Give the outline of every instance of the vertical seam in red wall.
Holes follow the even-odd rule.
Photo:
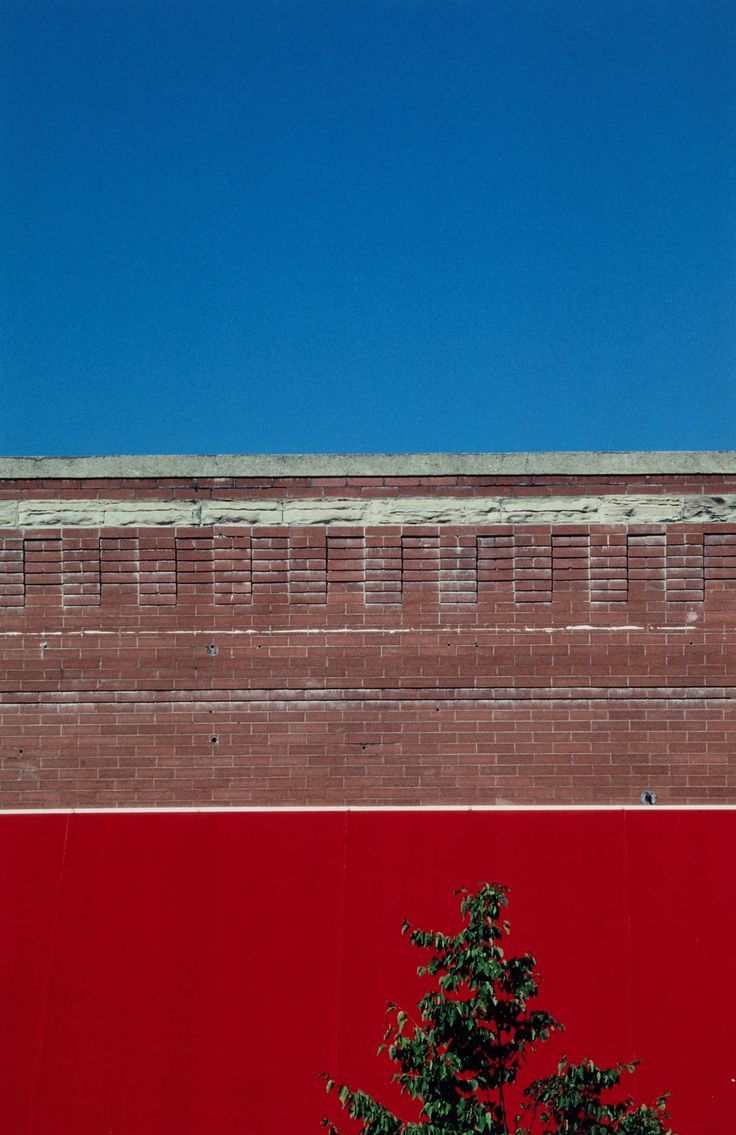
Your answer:
[[[345,971],[344,958],[347,933],[348,904],[347,883],[350,810],[346,809],[343,815],[342,830],[342,845],[341,868],[339,876],[339,940],[337,944],[336,985],[338,992],[336,1003],[337,1011],[335,1025],[335,1069],[324,1069],[331,1075],[337,1072],[340,1064],[343,1042],[343,1023],[345,999]]]
[[[626,1061],[639,1056],[633,1051],[635,1039],[632,1029],[634,990],[633,968],[634,962],[632,922],[632,885],[629,840],[629,823],[626,811],[622,810],[620,821],[622,826],[624,867],[624,901],[625,905],[624,922],[627,983],[627,998],[628,1002],[626,1016],[629,1031],[630,1053],[625,1056]]]
[[[31,1080],[31,1097],[29,1102],[28,1129],[29,1135],[34,1135],[36,1108],[40,1092],[49,1004],[54,968],[62,899],[63,885],[71,823],[74,814],[70,814],[65,817],[64,833],[58,881],[55,891],[47,970],[45,976],[35,1048],[34,1065]]]

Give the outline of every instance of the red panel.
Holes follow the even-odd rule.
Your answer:
[[[0,818],[1,896],[0,982],[4,1128],[18,1135],[277,1135],[316,1132],[326,1103],[316,1074],[325,1069],[388,1097],[389,1063],[375,1058],[387,998],[412,1007],[421,986],[413,973],[420,956],[398,932],[403,918],[448,929],[457,922],[453,888],[489,879],[512,886],[513,945],[535,951],[545,978],[541,1003],[566,1023],[569,1031],[540,1054],[542,1068],[551,1067],[559,1052],[606,1061],[642,1057],[636,1090],[650,1097],[671,1087],[673,1122],[680,1135],[732,1135],[736,1093],[726,1042],[736,1006],[731,960],[736,923],[732,893],[734,812],[652,812],[228,813],[5,816]]]
[[[0,816],[0,1015],[0,1061],[3,1068],[2,1105],[2,1125],[10,1132],[34,1131],[33,1118],[48,1015],[49,991],[55,967],[55,951],[58,945],[58,920],[63,892],[62,881],[65,843],[69,828],[69,817],[63,815],[29,816]]]

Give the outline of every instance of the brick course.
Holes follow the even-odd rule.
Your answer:
[[[736,799],[733,756],[736,568],[736,516],[718,520],[719,496],[736,493],[736,474],[628,475],[185,478],[7,478],[0,483],[1,500],[177,501],[184,500],[443,497],[558,497],[604,497],[626,515],[626,496],[709,498],[709,519],[698,523],[520,524],[336,524],[6,528],[0,531],[0,803],[6,807],[285,804],[638,803],[642,790],[653,789],[662,803],[733,803]]]

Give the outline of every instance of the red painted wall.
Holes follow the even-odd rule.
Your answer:
[[[388,1097],[388,1063],[375,1057],[389,997],[411,1008],[421,989],[414,972],[420,956],[398,932],[403,919],[450,930],[457,922],[452,888],[492,879],[512,886],[513,947],[534,951],[544,978],[541,1003],[566,1023],[569,1031],[545,1047],[540,1073],[564,1051],[573,1058],[591,1055],[602,1062],[637,1056],[646,1061],[636,1078],[636,1092],[647,1099],[672,1088],[671,1110],[677,1135],[732,1135],[736,1103],[731,1025],[736,1009],[732,962],[736,923],[733,895],[734,811],[649,811],[95,814],[3,815],[0,824],[0,1055],[3,1129],[16,1135],[303,1135],[317,1131],[326,1103],[316,1076],[323,1069]]]

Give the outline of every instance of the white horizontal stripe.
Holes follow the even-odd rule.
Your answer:
[[[587,813],[592,812],[703,812],[736,811],[736,804],[677,804],[673,805],[611,804],[567,805],[550,804],[524,805],[438,805],[412,806],[395,805],[377,806],[348,805],[326,806],[220,806],[184,807],[168,806],[60,808],[3,809],[0,813],[0,823],[6,815],[65,815],[88,814],[118,815],[143,814],[193,814],[216,813],[268,814],[275,813],[406,813],[531,812]]]

